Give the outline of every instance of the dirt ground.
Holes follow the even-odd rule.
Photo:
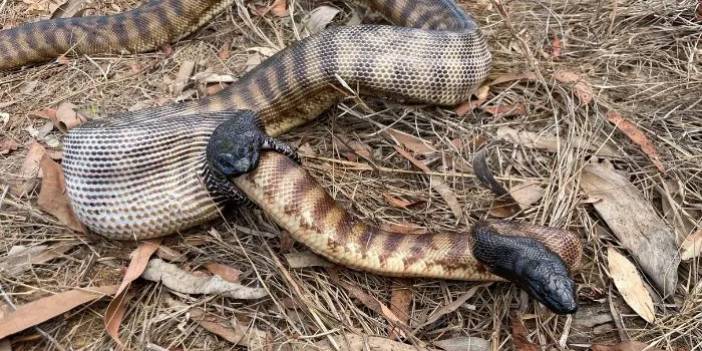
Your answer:
[[[201,271],[211,262],[238,268],[242,285],[267,288],[267,298],[243,301],[217,295],[191,295],[174,292],[160,284],[138,279],[133,285],[119,336],[129,348],[147,350],[223,350],[244,348],[203,328],[186,306],[196,307],[231,328],[233,322],[264,334],[268,349],[345,349],[360,336],[368,350],[399,349],[390,338],[420,348],[466,349],[469,336],[475,349],[520,349],[588,349],[594,344],[614,344],[632,339],[666,350],[702,350],[702,277],[698,258],[681,262],[674,297],[662,300],[654,288],[655,320],[649,324],[630,308],[613,282],[607,255],[609,246],[636,262],[595,208],[579,184],[584,167],[595,159],[604,160],[627,177],[675,235],[678,244],[701,228],[702,198],[702,12],[697,1],[586,1],[461,1],[462,6],[476,16],[488,38],[495,59],[491,79],[531,72],[530,78],[491,85],[484,104],[460,116],[451,108],[408,106],[374,98],[350,99],[324,114],[317,122],[284,135],[283,139],[301,148],[304,164],[338,201],[362,218],[401,231],[466,231],[475,220],[500,214],[493,203],[494,195],[478,183],[470,163],[476,149],[490,142],[489,167],[507,189],[526,184],[539,195],[510,218],[568,228],[579,233],[585,245],[584,266],[575,274],[581,308],[574,317],[554,315],[509,284],[390,279],[337,267],[290,268],[286,254],[308,252],[302,245],[294,244],[259,210],[231,208],[221,219],[165,239],[161,244],[181,254],[178,266],[188,271]],[[200,97],[218,87],[193,80],[178,88],[176,80],[180,68],[188,61],[195,63],[193,74],[210,72],[237,77],[271,51],[291,44],[303,33],[312,9],[325,4],[341,9],[332,26],[369,17],[349,1],[290,1],[292,16],[259,15],[230,8],[198,32],[164,50],[134,55],[81,57],[0,74],[0,140],[15,140],[19,148],[0,155],[0,251],[3,258],[19,247],[67,248],[50,260],[18,271],[0,269],[0,284],[4,301],[19,305],[74,288],[119,284],[136,244],[104,240],[75,233],[37,206],[38,184],[25,196],[16,196],[8,189],[22,180],[19,172],[30,145],[36,140],[51,150],[60,150],[61,131],[40,132],[47,121],[31,113],[69,102],[88,115],[95,116]],[[116,345],[104,330],[103,319],[109,300],[105,298],[79,307],[9,338],[13,350],[108,350]],[[0,26],[6,28],[45,17],[54,9],[49,0],[1,1]],[[648,153],[607,119],[609,111],[616,111],[653,143],[665,173],[660,171]],[[137,0],[85,1],[91,13],[115,13],[137,6]],[[408,310],[403,338],[381,306]],[[549,140],[540,146],[503,137],[508,131],[527,132]],[[460,205],[461,221],[435,186],[437,180],[446,184]],[[411,150],[432,172],[423,172],[397,151],[398,145]],[[431,150],[419,156],[417,139],[431,146]],[[558,71],[576,75],[576,80],[558,79]],[[398,131],[411,135],[410,139],[391,138]],[[598,156],[593,149],[606,149],[612,153]],[[452,348],[444,340],[459,343]]]

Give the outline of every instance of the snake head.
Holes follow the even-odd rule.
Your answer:
[[[220,124],[214,131],[209,140],[206,151],[208,164],[212,170],[228,178],[237,176],[251,171],[257,167],[260,157],[260,152],[266,137],[265,133],[259,128],[258,121],[253,113],[246,112],[242,112]]]
[[[534,239],[522,236],[504,235],[496,232],[489,226],[477,225],[474,231],[473,255],[493,273],[514,283],[554,312],[560,314],[571,314],[577,311],[575,284],[571,278],[567,266],[559,256],[547,248],[540,242]]]
[[[551,310],[559,314],[571,314],[577,312],[577,306],[575,288],[575,284],[569,275],[568,271],[563,263],[560,259],[551,258],[538,260],[530,258],[523,259],[523,257],[514,262],[514,269],[516,278],[513,278],[515,283]]]

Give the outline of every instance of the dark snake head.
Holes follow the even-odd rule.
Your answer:
[[[230,119],[220,124],[214,131],[208,143],[206,151],[207,161],[211,169],[227,178],[233,177],[249,172],[257,167],[260,157],[260,152],[266,136],[259,127],[259,123],[257,117],[251,112],[245,110],[240,113],[236,114]]]
[[[528,237],[504,235],[496,232],[488,226],[477,225],[474,230],[475,234],[474,238],[473,255],[493,273],[510,281],[517,285],[554,312],[560,314],[571,314],[577,311],[575,284],[571,278],[567,267],[561,258],[538,241]]]

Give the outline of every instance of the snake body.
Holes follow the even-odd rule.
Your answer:
[[[217,95],[205,99],[111,116],[105,119],[90,121],[70,131],[65,140],[63,165],[68,195],[77,217],[91,230],[112,239],[146,239],[170,234],[216,218],[226,200],[226,192],[220,191],[205,153],[212,134],[222,125],[240,117],[234,110],[254,111],[256,124],[266,135],[275,136],[310,121],[343,98],[357,92],[438,105],[454,105],[465,100],[487,76],[492,62],[486,41],[476,23],[451,0],[367,0],[368,4],[398,26],[367,25],[333,28],[304,39],[270,57]],[[515,274],[534,279],[547,292],[568,290],[560,312],[574,312],[572,286],[559,282],[566,278],[541,270],[538,259],[572,269],[578,265],[582,250],[576,236],[570,232],[507,222],[476,226],[470,236],[438,234],[405,236],[383,232],[351,217],[301,168],[284,156],[266,151],[254,171],[232,180],[231,191],[240,190],[300,241],[331,260],[355,268],[387,275],[473,280],[495,280]],[[0,33],[0,69],[48,60],[68,51],[79,54],[87,53],[149,50],[190,33],[234,0],[161,0],[118,15],[77,18],[32,23]],[[557,310],[560,305],[538,298]],[[235,139],[244,137],[229,134],[224,136]],[[513,253],[512,258],[504,259],[505,253]]]

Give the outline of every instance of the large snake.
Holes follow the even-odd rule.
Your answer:
[[[433,234],[408,236],[386,233],[351,217],[295,161],[270,149],[293,155],[287,147],[272,137],[312,120],[355,89],[362,93],[386,96],[408,101],[451,106],[465,100],[487,76],[492,61],[485,39],[475,22],[451,0],[367,0],[368,4],[399,26],[367,25],[333,28],[300,41],[274,55],[220,93],[209,98],[118,115],[89,122],[70,131],[65,140],[63,165],[67,192],[76,215],[91,230],[112,239],[144,239],[167,235],[216,218],[226,200],[245,196],[268,213],[295,238],[330,260],[347,266],[386,275],[472,280],[513,280],[556,313],[572,313],[576,309],[574,285],[568,273],[578,265],[583,251],[576,235],[568,231],[511,222],[479,222],[468,235]],[[163,0],[149,2],[134,10],[111,16],[100,16],[41,21],[0,32],[0,69],[49,60],[68,51],[79,54],[149,50],[193,32],[234,0]]]

